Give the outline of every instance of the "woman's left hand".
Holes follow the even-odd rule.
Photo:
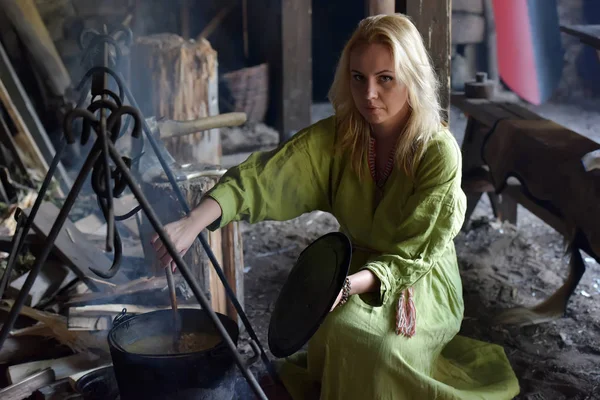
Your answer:
[[[368,269],[364,269],[354,274],[348,276],[350,283],[350,291],[349,296],[377,291],[379,290],[380,282],[378,278]],[[343,295],[343,287],[339,293],[330,311],[331,312],[337,307],[341,300]]]

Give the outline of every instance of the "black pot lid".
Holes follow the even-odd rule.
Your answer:
[[[343,286],[350,265],[352,250],[349,238],[341,232],[333,232],[320,237],[303,250],[298,258],[277,298],[270,322],[268,334],[268,341],[271,352],[276,357],[287,357],[300,349],[313,335],[329,312]]]

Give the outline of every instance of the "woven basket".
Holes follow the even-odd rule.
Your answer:
[[[226,86],[226,91],[229,94],[220,102],[226,104],[227,111],[244,112],[247,114],[247,123],[254,123],[262,122],[264,120],[268,105],[269,80],[268,73],[268,64],[265,63],[252,67],[242,69],[227,73],[222,76],[221,84]]]

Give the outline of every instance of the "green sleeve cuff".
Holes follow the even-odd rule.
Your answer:
[[[221,217],[206,227],[209,231],[213,232],[225,226],[235,219],[237,214],[236,211],[236,206],[235,193],[226,185],[220,185],[218,184],[207,192],[205,196],[211,198],[217,202],[221,209]]]
[[[370,271],[379,279],[380,283],[380,287],[378,295],[378,299],[375,295],[378,293],[372,293],[370,297],[362,295],[364,300],[371,304],[375,306],[382,306],[386,304],[393,291],[392,282],[390,282],[388,269],[383,263],[374,261],[376,262],[369,262],[363,267],[360,269],[365,269]]]

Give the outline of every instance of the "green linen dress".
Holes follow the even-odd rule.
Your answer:
[[[429,144],[413,178],[406,175],[402,169],[394,167],[379,196],[366,159],[361,181],[351,167],[349,154],[336,154],[336,124],[334,115],[304,129],[274,151],[255,153],[240,165],[229,170],[207,195],[216,200],[222,208],[222,217],[208,228],[214,230],[241,218],[251,223],[267,220],[289,220],[316,209],[332,213],[355,246],[350,273],[367,268],[380,279],[380,292],[352,296],[348,302],[332,311],[309,342],[307,352],[299,352],[280,363],[279,370],[282,381],[294,399],[396,400],[411,399],[511,399],[519,393],[518,381],[501,347],[457,335],[463,316],[462,285],[453,241],[464,221],[466,198],[461,189],[461,154],[455,139],[447,129],[441,128]],[[416,313],[415,333],[409,336],[396,333],[398,303],[409,288]]]

